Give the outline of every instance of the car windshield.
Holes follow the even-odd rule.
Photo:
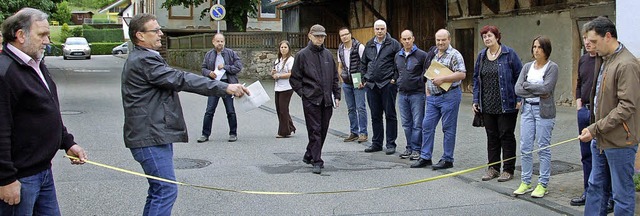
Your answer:
[[[84,45],[88,44],[86,40],[78,39],[68,39],[66,42],[67,45]]]

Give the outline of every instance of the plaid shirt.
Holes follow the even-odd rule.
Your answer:
[[[434,60],[449,68],[452,72],[459,72],[466,73],[464,61],[462,56],[460,52],[449,45],[448,49],[446,50],[442,56],[438,57],[438,49],[434,50],[435,54]],[[443,89],[436,85],[430,80],[427,80],[427,87],[431,95],[444,93]],[[450,88],[458,87],[461,83],[461,80],[453,83]]]

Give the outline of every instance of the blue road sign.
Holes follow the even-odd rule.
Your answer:
[[[212,19],[218,21],[222,20],[225,16],[226,12],[225,7],[220,4],[214,4],[210,9],[209,13]]]

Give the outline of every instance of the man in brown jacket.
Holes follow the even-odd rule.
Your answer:
[[[638,140],[640,133],[640,117],[638,113],[640,105],[640,93],[636,90],[640,89],[640,65],[632,54],[617,39],[617,34],[615,26],[610,20],[604,17],[598,17],[585,26],[587,38],[595,47],[596,51],[603,59],[596,61],[595,74],[595,80],[592,92],[591,125],[584,129],[579,137],[582,142],[592,140],[591,148],[593,165],[588,187],[585,210],[585,215],[606,215],[607,200],[603,192],[606,185],[611,184],[614,202],[614,211],[616,215],[633,215],[635,207],[635,198],[633,177],[634,171],[634,161],[638,146]]]

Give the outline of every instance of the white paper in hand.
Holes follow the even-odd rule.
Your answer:
[[[247,112],[254,109],[259,107],[264,104],[270,100],[270,98],[266,91],[261,84],[260,81],[257,81],[247,87],[251,95],[245,95],[241,97],[235,97],[235,106],[238,110],[243,112]]]
[[[216,78],[215,79],[219,81],[221,80],[224,75],[226,71],[227,70],[218,70],[217,68],[213,71],[216,75]]]

